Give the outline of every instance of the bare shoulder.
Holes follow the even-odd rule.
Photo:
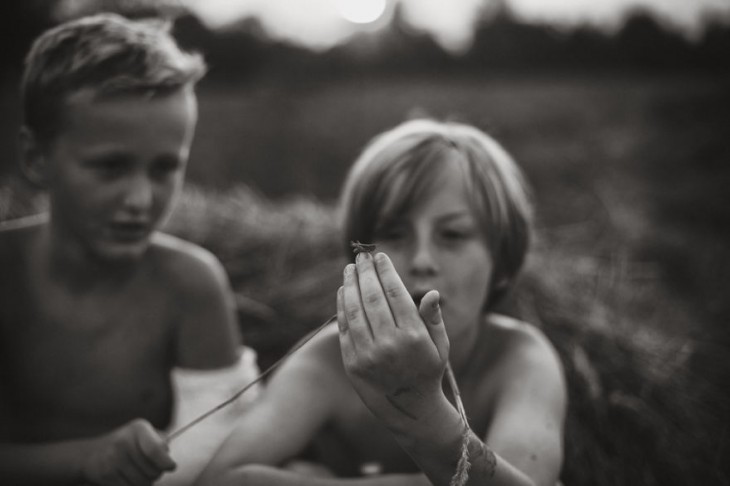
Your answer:
[[[161,282],[174,296],[176,304],[177,356],[177,366],[192,368],[215,368],[232,364],[236,358],[236,349],[240,342],[240,334],[238,329],[234,296],[225,271],[221,264],[213,254],[199,246],[171,235],[160,233],[154,236],[149,253],[153,268]]]
[[[341,356],[338,331],[336,322],[327,326],[298,349],[284,362],[280,370],[274,375],[283,382],[294,382],[307,384],[309,391],[317,390],[331,398],[341,399],[352,389],[344,369]],[[306,340],[309,336],[305,336],[302,340]]]
[[[304,371],[320,377],[326,377],[331,380],[339,381],[345,381],[346,379],[340,351],[339,336],[336,322],[328,325],[292,355],[284,367],[299,372]],[[307,339],[309,335],[302,338]]]
[[[209,251],[193,243],[168,234],[156,233],[150,247],[149,256],[153,259],[156,270],[160,271],[172,281],[169,282],[182,291],[189,290],[196,291],[207,285],[215,285],[222,280],[227,282],[225,271],[217,258]]]
[[[340,353],[339,338],[336,323],[326,327],[286,359],[270,380],[267,388],[275,394],[289,396],[292,390],[297,390],[301,396],[316,397],[326,397],[326,400],[312,399],[308,401],[323,402],[329,410],[331,404],[341,404],[352,394],[353,390],[345,373]]]
[[[533,480],[534,484],[556,484],[563,458],[563,432],[567,406],[567,389],[561,363],[557,353],[551,343],[539,329],[527,323],[503,316],[490,316],[489,321],[490,330],[500,338],[505,347],[501,360],[498,387],[494,394],[495,405],[489,427],[484,439],[506,460]]]
[[[564,388],[563,368],[558,354],[551,342],[537,327],[515,318],[499,314],[490,314],[488,318],[489,335],[497,342],[503,351],[502,362],[504,366],[506,383],[514,383],[519,379],[531,378],[530,381],[541,382],[550,387]]]

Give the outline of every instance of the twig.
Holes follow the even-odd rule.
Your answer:
[[[470,430],[465,410],[456,379],[449,361],[447,361],[445,373],[446,373],[447,382],[451,389],[455,399],[456,407],[464,425],[464,432],[463,432],[461,449],[456,471],[450,482],[450,486],[463,486],[468,480],[468,472],[470,468],[468,445],[469,441],[469,434]]]
[[[446,375],[447,381],[451,389],[454,396],[457,410],[459,413],[465,426],[469,427],[467,418],[465,410],[456,379],[451,366],[450,361],[447,361],[446,368]]]
[[[308,342],[322,330],[336,319],[336,315],[333,315],[308,336],[303,339],[283,356],[258,376],[258,377],[236,392],[228,399],[202,414],[190,422],[174,431],[167,436],[166,441],[168,444],[188,430],[220,410],[234,402],[248,390],[263,379],[273,371],[291,355],[298,350]]]

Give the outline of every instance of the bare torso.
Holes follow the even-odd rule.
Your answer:
[[[36,227],[1,234],[0,313],[0,432],[7,440],[32,442],[90,436],[107,431],[137,417],[147,418],[157,428],[164,428],[170,419],[172,394],[169,379],[169,371],[173,358],[173,343],[176,306],[166,272],[159,271],[166,257],[163,251],[153,246],[132,271],[92,284],[69,285],[67,280],[62,284],[39,268],[43,261],[31,252],[39,233]]]

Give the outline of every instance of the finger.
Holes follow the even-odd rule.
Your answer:
[[[344,364],[352,362],[356,352],[354,343],[349,332],[348,325],[345,314],[344,306],[343,287],[340,287],[337,292],[337,315],[341,352]]]
[[[356,260],[358,280],[360,289],[360,295],[364,310],[372,331],[375,338],[383,335],[398,326],[391,311],[389,303],[385,295],[377,272],[374,265],[373,256],[367,252],[362,252],[357,255]]]
[[[345,268],[344,274],[343,295],[343,304],[344,314],[347,325],[348,332],[356,348],[361,345],[366,345],[372,342],[373,336],[365,313],[360,298],[360,292],[356,267],[354,264],[348,264]]]
[[[139,486],[146,486],[151,485],[152,481],[144,476],[142,472],[139,470],[134,462],[134,458],[128,456],[128,462],[125,466],[120,468],[118,472],[118,476],[124,485]]]
[[[151,434],[157,435],[151,425],[143,423],[139,423],[134,430],[133,443],[132,447],[126,450],[128,460],[135,468],[139,475],[148,482],[158,479],[161,475],[163,471],[148,455],[143,444],[145,441],[144,436]]]
[[[140,432],[136,437],[138,448],[147,460],[159,471],[170,471],[175,469],[176,465],[170,456],[168,447],[164,440],[148,422],[143,422]]]
[[[418,319],[412,319],[417,312],[414,302],[388,256],[384,253],[377,253],[374,257],[375,268],[379,277],[379,280],[393,316],[399,327],[405,328],[418,326],[420,329],[420,324]]]
[[[435,345],[439,355],[442,360],[448,360],[450,344],[443,320],[440,305],[440,296],[437,290],[432,290],[427,293],[420,302],[419,312],[424,322],[431,338]]]

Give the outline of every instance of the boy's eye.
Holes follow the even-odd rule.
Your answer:
[[[122,157],[110,157],[93,160],[89,162],[88,166],[97,171],[107,175],[119,173],[123,172],[128,167],[128,161]]]
[[[464,238],[465,234],[459,231],[451,230],[445,230],[447,231],[442,231],[442,236],[447,239],[459,239]]]
[[[468,239],[474,234],[474,230],[470,228],[445,228],[440,231],[440,235],[444,240],[449,241],[455,242]]]
[[[153,172],[158,175],[167,175],[175,172],[182,166],[178,159],[166,158],[157,161],[153,167]]]

